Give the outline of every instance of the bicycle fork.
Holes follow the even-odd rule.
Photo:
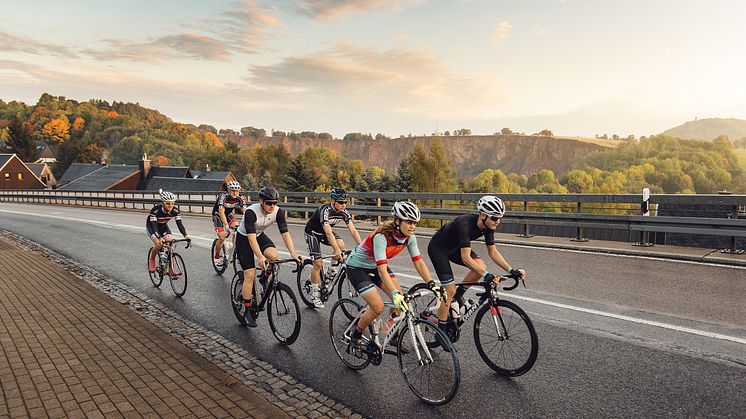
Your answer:
[[[407,324],[412,333],[412,344],[420,366],[432,363],[433,359],[424,337],[421,331],[419,324],[415,324],[411,316],[407,316]],[[421,354],[420,348],[421,348],[425,356]]]

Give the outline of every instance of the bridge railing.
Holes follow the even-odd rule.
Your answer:
[[[572,240],[585,241],[584,228],[598,228],[636,232],[656,232],[698,235],[726,236],[731,238],[731,250],[736,253],[736,239],[746,237],[746,195],[675,195],[669,194],[649,195],[653,215],[659,207],[690,207],[721,208],[721,217],[702,217],[684,212],[684,216],[643,216],[641,212],[642,194],[605,195],[601,194],[499,194],[509,209],[502,223],[522,225],[523,237],[530,237],[531,226],[561,226],[574,228],[577,236]],[[355,216],[369,218],[378,223],[390,215],[390,204],[398,200],[413,200],[419,204],[423,218],[442,223],[474,209],[477,201],[484,193],[391,193],[357,192],[351,194],[350,210]],[[76,191],[54,190],[0,190],[0,202],[10,202],[139,209],[144,210],[161,200],[158,193],[146,191]],[[328,201],[328,192],[281,192],[283,210],[296,213],[306,218],[323,202]],[[192,213],[208,213],[212,210],[217,194],[212,192],[175,191],[181,210]],[[242,193],[250,198],[256,199],[257,191]]]

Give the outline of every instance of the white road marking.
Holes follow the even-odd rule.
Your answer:
[[[729,341],[741,344],[746,344],[746,339],[684,327],[653,321],[575,306],[513,294],[511,298],[523,300],[535,303],[599,316],[617,319],[634,323],[657,327],[700,336]],[[101,221],[76,218],[45,214],[34,214],[35,217],[43,217],[89,224],[144,234],[144,226],[134,226],[116,223],[109,221]],[[191,236],[195,241],[199,241],[205,243],[199,247],[211,248],[213,239],[199,236]],[[421,281],[421,277],[402,273],[397,273],[396,275]],[[26,212],[5,210],[0,209],[1,212],[23,215],[30,215]],[[289,255],[289,253],[284,251],[279,251],[280,254]],[[512,245],[516,247],[526,247],[528,246]],[[651,259],[660,259],[658,258],[648,258]]]

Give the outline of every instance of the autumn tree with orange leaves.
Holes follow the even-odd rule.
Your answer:
[[[60,116],[50,121],[43,127],[42,132],[43,137],[52,142],[58,143],[62,143],[70,139],[70,124],[68,118],[64,115],[60,115]]]

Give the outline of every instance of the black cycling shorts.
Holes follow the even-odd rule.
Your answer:
[[[304,235],[308,249],[310,258],[314,260],[321,258],[322,254],[320,244],[331,246],[327,238],[326,234],[319,235],[315,233],[310,234],[304,232]],[[336,240],[340,239],[340,236],[336,232],[332,232]]]
[[[370,269],[347,266],[347,276],[350,282],[355,288],[361,296],[365,293],[373,289],[375,286],[382,287],[382,279],[379,274],[377,268]],[[390,268],[387,268],[389,274],[392,279],[396,278]]]
[[[454,275],[451,267],[450,262],[463,266],[466,266],[461,257],[461,249],[459,248],[455,250],[451,249],[445,249],[431,243],[428,246],[428,255],[435,269],[437,277],[442,285],[447,285],[454,282]],[[477,260],[481,258],[472,250],[470,254],[473,260]]]
[[[255,256],[252,250],[247,237],[240,233],[237,233],[236,242],[236,251],[242,270],[245,270],[255,268],[254,257]],[[272,240],[267,235],[263,233],[257,236],[257,241],[263,254],[267,248],[276,247]]]
[[[172,235],[171,231],[167,224],[158,224],[158,232],[154,231],[149,221],[146,224],[146,229],[148,237],[152,237],[153,234],[160,238],[164,237],[168,235]]]
[[[222,220],[221,219],[219,215],[214,214],[212,218],[213,220],[214,227],[216,231],[217,232],[221,232],[225,231],[226,226],[223,226]],[[226,214],[226,219],[228,222],[228,227],[232,224],[235,219],[236,221],[236,217],[234,217],[232,213],[230,214]]]

